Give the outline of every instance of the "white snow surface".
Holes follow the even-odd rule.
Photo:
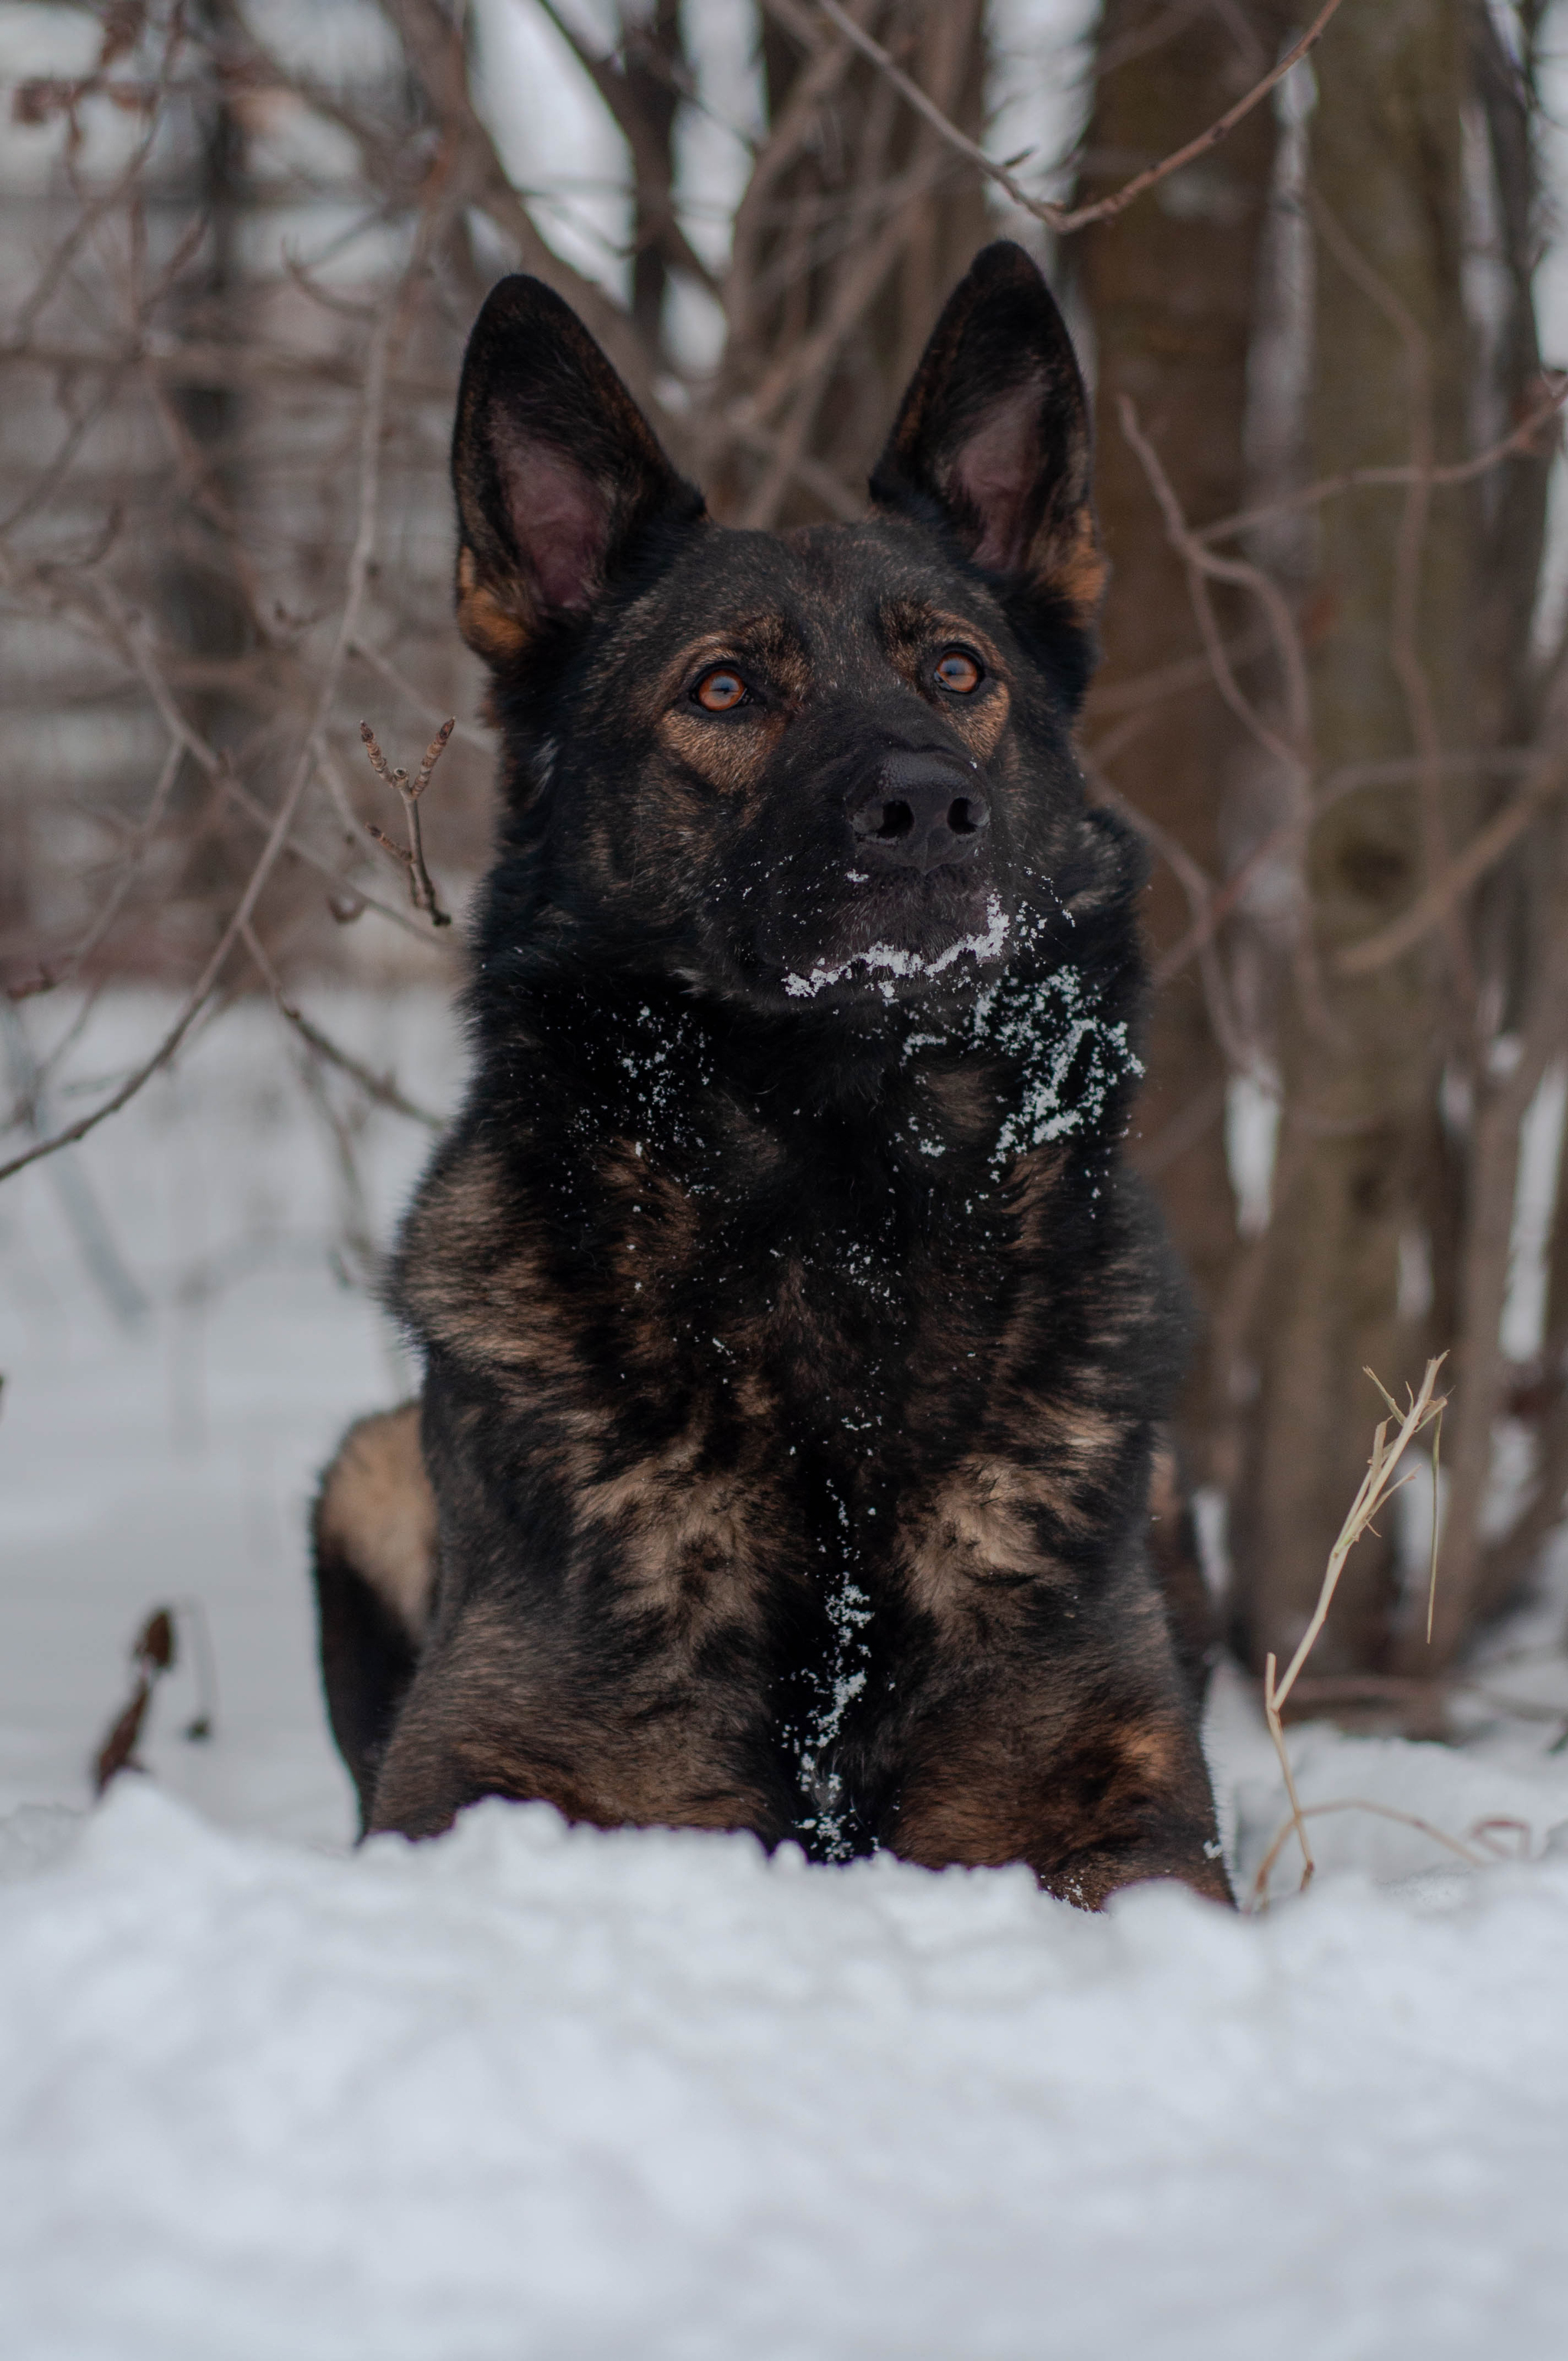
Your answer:
[[[737,1836],[568,1830],[547,1806],[480,1806],[440,1843],[381,1839],[350,1861],[211,1828],[149,1784],[124,1781],[60,1861],[8,1891],[0,1987],[4,2250],[13,2353],[126,2356],[725,2356],[1124,2355],[1562,2355],[1568,2287],[1563,2206],[1568,2114],[1568,1857],[1382,1894],[1359,1876],[1256,1922],[1154,1886],[1094,1919],[1040,1895],[1023,1870],[934,1875],[886,1861],[817,1870]]]
[[[442,1841],[349,1849],[349,1799],[314,1695],[302,1530],[311,1481],[342,1422],[407,1383],[365,1297],[334,1279],[328,1255],[350,1202],[336,1139],[305,1110],[276,1019],[247,1008],[204,1036],[183,1068],[83,1146],[80,1167],[148,1312],[122,1334],[41,1171],[0,1203],[0,2350],[36,2361],[884,2361],[1152,2356],[1246,2361],[1558,2360],[1568,2347],[1568,1754],[1551,1751],[1568,1718],[1560,1582],[1495,1650],[1486,1690],[1530,1705],[1531,1719],[1476,1698],[1464,1747],[1293,1732],[1304,1800],[1377,1802],[1506,1859],[1472,1868],[1406,1822],[1348,1810],[1312,1821],[1321,1872],[1300,1900],[1288,1853],[1265,1915],[1232,1916],[1169,1886],[1135,1890],[1093,1918],[1040,1894],[1022,1870],[931,1874],[884,1860],[822,1869],[736,1836],[569,1829],[545,1806],[480,1806]],[[157,1697],[145,1763],[90,1811],[84,1764],[125,1692],[124,1646],[150,1606],[200,1599],[218,1664],[214,1735],[191,1744],[191,1652]],[[1219,1678],[1207,1729],[1229,1855],[1245,1888],[1280,1817],[1279,1778],[1240,1676]],[[312,1013],[416,1096],[450,1102],[460,1060],[431,1005],[339,998]],[[356,1138],[371,1223],[381,1231],[425,1143],[380,1115]],[[101,1011],[74,1056],[82,1078],[120,1071],[162,1012],[129,999]]]

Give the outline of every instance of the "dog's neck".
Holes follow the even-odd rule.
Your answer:
[[[1080,958],[1039,958],[979,972],[945,996],[886,1001],[872,991],[859,1003],[760,1012],[709,996],[680,981],[552,966],[477,998],[481,1098],[493,1110],[504,1105],[510,1139],[571,1137],[589,1166],[606,1156],[629,1158],[695,1195],[733,1206],[771,1190],[788,1169],[857,1186],[843,1159],[858,1159],[880,1198],[889,1185],[927,1203],[1003,1192],[1022,1157],[1058,1144],[1089,1179],[1116,1150],[1140,1069],[1132,1040],[1138,980],[1124,949],[1131,920],[1118,909],[1069,945]]]

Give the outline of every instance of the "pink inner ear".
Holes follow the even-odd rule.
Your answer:
[[[575,611],[589,607],[602,579],[609,521],[609,504],[598,486],[560,449],[543,441],[519,439],[498,451],[513,535],[540,604],[546,609]]]
[[[1040,466],[1038,423],[1041,389],[1028,382],[992,404],[980,425],[954,456],[949,484],[978,514],[983,530],[973,555],[978,564],[1001,572],[1014,569],[1024,562],[1029,522],[1028,512]]]

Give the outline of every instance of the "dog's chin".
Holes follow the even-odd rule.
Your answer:
[[[887,1005],[944,994],[972,985],[977,971],[997,967],[1009,954],[1014,917],[992,878],[937,872],[921,879],[865,881],[872,889],[843,908],[834,925],[814,930],[810,939],[761,946],[762,966],[784,1005],[864,1003]]]

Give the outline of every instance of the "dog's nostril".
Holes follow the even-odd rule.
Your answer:
[[[875,841],[893,842],[910,834],[915,825],[915,815],[909,804],[903,801],[891,801],[879,805],[867,806],[856,818],[856,832]]]
[[[957,763],[930,755],[894,754],[886,762],[877,786],[850,816],[854,836],[869,856],[892,868],[926,870],[972,858],[980,850],[990,818],[989,801],[964,776]]]

